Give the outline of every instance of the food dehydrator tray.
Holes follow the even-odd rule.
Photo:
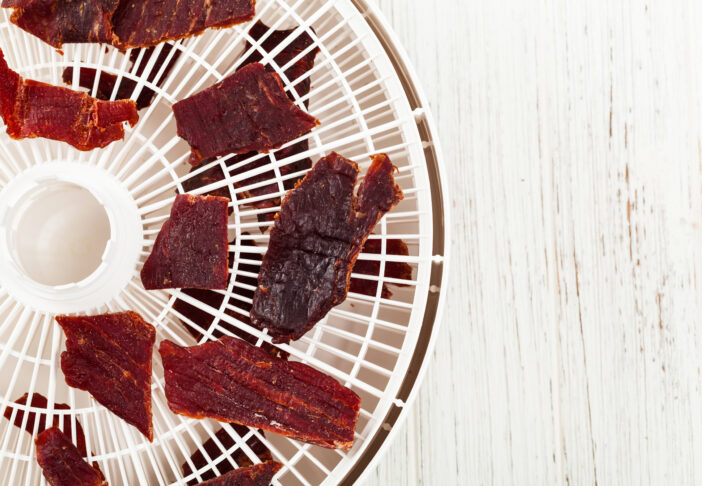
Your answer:
[[[247,331],[263,343],[271,338],[234,317],[252,288],[234,277],[256,275],[238,267],[258,265],[258,260],[240,257],[265,252],[269,223],[259,221],[248,200],[236,199],[229,221],[232,277],[221,306],[213,308],[179,291],[144,291],[138,273],[175,197],[189,176],[189,146],[176,136],[171,104],[221,80],[261,44],[246,34],[251,22],[172,43],[181,54],[162,85],[145,81],[154,66],[149,61],[140,76],[135,75],[143,56],[131,67],[128,54],[100,45],[67,45],[59,52],[9,23],[9,9],[0,11],[0,45],[10,66],[25,77],[59,85],[65,67],[74,67],[73,88],[77,89],[78,68],[91,68],[137,82],[133,99],[146,87],[157,92],[153,105],[140,111],[140,120],[124,139],[101,150],[81,152],[65,144],[42,139],[15,141],[0,133],[0,369],[0,405],[4,409],[25,393],[41,393],[49,398],[48,413],[82,423],[91,460],[98,463],[111,485],[184,485],[230,461],[237,449],[255,463],[259,459],[247,444],[256,436],[284,466],[274,482],[283,485],[354,484],[389,440],[417,390],[436,332],[443,301],[449,238],[440,152],[430,113],[401,47],[376,8],[361,0],[258,0],[256,17],[274,29],[295,28],[291,38],[306,30],[320,50],[311,77],[309,109],[323,124],[309,134],[309,156],[314,161],[334,150],[358,162],[364,172],[373,153],[386,152],[400,169],[396,176],[406,199],[380,222],[371,238],[381,240],[381,254],[362,254],[360,259],[380,261],[380,277],[359,276],[380,282],[375,297],[352,293],[305,337],[281,348],[353,389],[363,398],[354,447],[348,452],[329,450],[251,429],[241,436],[230,426],[224,425],[234,444],[184,478],[181,465],[223,426],[215,421],[190,419],[170,413],[164,397],[163,369],[155,353],[152,385],[155,440],[151,443],[83,392],[67,387],[59,367],[65,339],[53,318],[58,313],[93,313],[135,310],[156,327],[158,338],[189,345],[197,343],[180,322],[187,319],[172,308],[178,298],[213,316],[213,325],[204,330],[203,342],[224,324]],[[35,458],[32,435],[0,418],[0,484],[40,484],[43,479]],[[244,189],[233,185],[272,168],[280,195],[284,194],[280,168],[296,158],[276,160],[273,152],[266,167],[229,176],[220,184],[239,196]],[[383,278],[386,263],[405,261],[414,268],[410,282]],[[393,237],[406,241],[410,256],[386,255],[384,242]],[[15,404],[13,414],[45,411]],[[393,292],[389,299],[379,296],[384,281]],[[71,410],[55,409],[56,403],[67,403]],[[278,51],[272,51],[262,60],[269,63]],[[208,185],[194,192],[203,193],[216,187]],[[253,47],[243,53],[247,40]],[[275,66],[280,75],[286,66]]]

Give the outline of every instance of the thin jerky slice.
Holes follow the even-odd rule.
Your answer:
[[[225,454],[217,444],[214,439],[210,438],[203,445],[206,455],[202,453],[199,449],[194,452],[190,458],[196,470],[200,470]],[[253,435],[245,443],[262,462],[272,460],[272,455],[270,451],[257,436]],[[231,452],[231,457],[240,469],[241,468],[255,465],[240,447]],[[216,432],[215,436],[226,451],[236,445],[235,441],[227,430],[223,428]],[[235,470],[230,461],[224,460],[217,464],[217,469],[221,475]],[[244,437],[249,431],[248,427],[235,424],[230,425],[240,437]],[[215,478],[215,472],[211,469],[200,474],[203,481]],[[187,461],[182,464],[183,476],[188,477],[193,471]],[[188,481],[188,485],[193,486],[197,484],[197,480]]]
[[[173,412],[198,419],[209,418],[259,428],[306,442],[329,448],[350,449],[353,444],[355,426],[360,407],[360,397],[332,378],[302,363],[283,360],[271,356],[264,350],[239,339],[224,336],[220,340],[186,348],[166,340],[162,342],[159,349],[165,370],[165,391],[169,406]]]
[[[8,67],[1,49],[0,51],[0,113],[5,123],[8,135],[14,139],[19,139],[40,137],[66,142],[78,149],[85,151],[104,147],[115,141],[124,138],[123,122],[128,121],[132,127],[138,120],[138,116],[135,103],[130,100],[110,102],[98,100],[85,93],[22,78]]]
[[[42,469],[43,474],[51,486],[107,486],[107,483],[99,469],[93,467],[84,461],[75,445],[71,443],[70,439],[55,426],[40,433],[35,440],[37,461]]]
[[[232,26],[252,19],[255,13],[255,0],[121,0],[112,20],[114,27],[114,45],[123,49],[152,46],[162,42],[198,35],[210,28],[223,28]]]
[[[165,82],[181,53],[179,49],[173,50],[172,44],[164,44],[146,80],[160,87]],[[116,85],[118,80],[118,76],[101,71],[96,92],[96,98],[102,100],[109,101]],[[129,78],[123,77],[120,81],[116,94],[115,99],[120,100],[130,98],[137,86],[137,82]],[[78,85],[92,91],[97,73],[97,69],[81,67],[79,71]],[[155,98],[156,92],[147,86],[143,86],[136,101],[137,111],[150,106]],[[140,78],[154,53],[156,47],[151,47],[146,50],[134,75]],[[61,75],[64,83],[71,84],[73,77],[73,67],[66,67]],[[139,56],[140,50],[136,49],[131,51],[130,58],[131,65],[129,69],[130,73]],[[158,80],[155,79],[166,62],[171,51],[175,51]]]
[[[110,43],[113,39],[111,19],[119,4],[119,0],[2,0],[2,7],[14,8],[10,19],[12,23],[58,49],[65,43]]]
[[[302,56],[283,72],[298,97],[302,98],[310,92],[311,80],[309,76],[297,83],[298,78],[302,77],[314,67],[315,57],[319,51],[319,47],[309,48],[316,43],[306,31],[301,32],[296,38],[289,39],[296,29],[282,30],[271,30],[264,22],[259,21],[249,29],[249,35],[253,40],[258,41],[265,35],[270,32],[263,42],[243,61],[242,65],[259,62],[263,59],[264,55],[273,51],[281,44],[285,43],[284,47],[273,59],[274,64],[280,69],[299,56]],[[276,72],[274,66],[269,63],[265,65],[267,71]],[[251,48],[251,43],[247,40],[245,51]],[[305,100],[305,106],[309,106],[309,100]],[[291,92],[289,96],[294,101],[294,97]]]
[[[216,478],[205,481],[199,484],[199,486],[269,486],[276,473],[282,468],[282,464],[274,461],[267,461],[267,462],[248,467],[236,469]]]
[[[116,415],[135,427],[152,442],[153,432],[151,406],[151,391],[152,351],[155,340],[155,329],[137,313],[129,311],[120,313],[91,316],[57,316],[56,319],[67,335],[66,349],[61,356],[61,367],[68,385],[89,392],[99,402]]]
[[[218,83],[173,105],[178,135],[186,140],[191,146],[190,164],[197,165],[204,159],[234,153],[267,152],[303,135],[319,124],[318,120],[303,111],[290,101],[284,91],[280,78],[275,74],[267,72],[260,63],[252,63]]]
[[[225,198],[184,194],[176,196],[169,218],[164,224],[157,237],[152,252],[146,261],[141,271],[141,279],[145,289],[186,288],[215,289],[226,289],[227,285],[228,266],[227,211],[229,200]]]
[[[35,434],[34,427],[38,417],[38,423],[36,433],[38,434],[47,429],[46,425],[47,413],[38,413],[29,411],[26,419],[25,430],[30,434]],[[26,393],[14,402],[19,405],[24,405],[35,408],[44,409],[48,408],[48,399],[39,393],[33,393],[31,397]],[[69,415],[64,415],[60,417],[54,414],[52,422],[52,427],[59,427],[68,437],[72,437],[72,421]],[[76,428],[75,434],[77,449],[82,457],[87,457],[87,451],[84,432],[80,422],[75,420]],[[21,428],[24,417],[25,411],[21,409],[18,409],[13,423],[16,427]],[[12,420],[13,406],[8,406],[4,411],[3,415],[8,420]],[[62,403],[54,403],[54,409],[59,410],[70,410],[70,406]]]
[[[268,249],[262,264],[251,312],[251,324],[260,329],[268,329],[275,343],[298,339],[308,331],[336,305],[344,301],[347,295],[351,272],[362,246],[380,218],[402,200],[403,194],[393,177],[394,167],[387,156],[383,154],[372,156],[373,161],[359,188],[357,197],[353,194],[359,167],[353,162],[333,153],[318,162],[299,185],[283,201],[279,215],[272,230]]]
[[[386,262],[384,272],[385,277],[406,280],[411,280],[412,276],[412,267],[405,262]],[[351,278],[349,291],[371,296],[376,296],[378,281],[356,278]],[[376,276],[380,276],[380,261],[366,260],[357,260],[352,271],[352,273]],[[386,255],[409,256],[409,251],[407,245],[403,240],[397,239],[390,239],[386,241]],[[365,243],[361,252],[371,254],[380,254],[382,249],[382,241],[378,239],[368,239]],[[381,294],[382,298],[387,299],[392,297],[392,293],[388,287],[388,283],[383,283]],[[399,286],[407,286],[403,284],[392,284]]]

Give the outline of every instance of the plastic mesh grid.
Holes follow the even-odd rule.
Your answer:
[[[207,32],[201,36],[172,44],[181,53],[161,87],[147,81],[157,55],[146,61],[142,53],[130,71],[129,54],[98,45],[65,45],[63,55],[9,23],[9,11],[0,12],[0,43],[9,65],[25,77],[60,85],[63,68],[74,67],[73,88],[77,88],[79,68],[90,68],[138,82],[131,98],[135,99],[146,86],[156,92],[155,102],[140,113],[140,121],[122,141],[92,152],[80,152],[65,144],[44,140],[13,142],[3,133],[0,137],[0,189],[26,168],[49,161],[79,162],[103,169],[123,182],[136,202],[142,219],[144,239],[139,262],[135,262],[133,278],[116,298],[84,311],[88,313],[134,309],[156,326],[159,340],[166,338],[188,346],[197,342],[183,327],[185,323],[202,333],[201,343],[217,332],[231,335],[234,327],[257,337],[260,344],[271,340],[236,316],[248,314],[242,306],[251,301],[244,293],[254,289],[236,277],[256,277],[256,273],[239,267],[260,264],[249,255],[265,252],[270,223],[258,221],[258,214],[278,211],[278,207],[254,210],[246,193],[254,187],[239,184],[252,176],[273,170],[279,191],[264,198],[284,195],[283,180],[301,176],[300,171],[282,176],[279,168],[308,156],[314,161],[334,150],[358,162],[363,174],[373,153],[386,152],[400,170],[396,176],[406,199],[380,222],[371,238],[381,240],[381,254],[361,254],[360,259],[380,261],[380,276],[352,275],[378,283],[375,297],[353,293],[301,340],[280,347],[295,359],[321,369],[358,393],[363,399],[354,448],[348,452],[327,450],[251,429],[241,437],[231,426],[207,420],[197,421],[170,413],[166,402],[160,360],[155,352],[153,382],[154,443],[148,443],[133,429],[82,392],[66,386],[58,363],[64,339],[51,314],[19,304],[6,289],[0,288],[0,367],[6,371],[0,379],[2,408],[25,393],[39,392],[49,397],[49,415],[68,415],[83,425],[91,461],[97,461],[111,484],[185,484],[227,462],[236,465],[231,455],[239,449],[253,462],[260,462],[246,442],[254,435],[284,464],[275,484],[306,485],[338,482],[360,456],[370,437],[381,427],[407,369],[421,325],[431,265],[432,205],[424,159],[423,144],[401,84],[382,48],[356,8],[346,1],[258,0],[256,19],[275,29],[296,29],[275,51],[267,52],[248,33],[249,24]],[[189,146],[177,137],[170,105],[228,76],[256,49],[263,53],[263,62],[272,64],[299,105],[309,100],[309,111],[323,123],[308,136],[309,151],[277,161],[275,153],[258,155],[227,168],[225,156],[188,174]],[[219,307],[212,307],[179,291],[146,292],[141,285],[139,271],[170,208],[176,192],[184,192],[182,183],[217,164],[228,174],[224,181],[192,191],[199,194],[224,186],[233,197],[230,225],[232,278]],[[0,423],[0,484],[40,484],[41,473],[35,461],[31,436],[3,419]],[[307,32],[320,50],[310,75],[313,89],[301,99],[273,57],[303,30]],[[208,439],[214,439],[222,453],[206,465],[183,478],[181,466],[197,449]],[[213,316],[207,329],[172,308],[177,298]],[[412,279],[399,281],[384,276],[386,263],[404,261],[413,267]],[[386,255],[386,241],[397,237],[407,242],[410,256]],[[222,426],[236,442],[225,448],[215,434]],[[267,158],[267,164],[255,169],[232,173],[258,158]],[[381,298],[382,283],[395,284],[392,298]],[[58,401],[70,404],[70,411],[53,409]],[[135,74],[143,61],[147,63],[140,76]],[[13,414],[28,407],[15,406]]]

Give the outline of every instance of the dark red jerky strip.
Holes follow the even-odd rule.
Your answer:
[[[10,20],[21,28],[58,49],[65,43],[109,43],[121,49],[153,46],[162,42],[198,35],[208,28],[224,28],[249,20],[254,16],[255,0],[3,0],[2,7],[14,8]]]
[[[383,215],[403,199],[402,190],[395,184],[392,173],[394,168],[388,157],[383,154],[373,156],[373,162],[358,190],[358,199],[353,194],[359,169],[354,162],[333,153],[318,162],[299,185],[283,201],[279,215],[272,230],[268,249],[262,264],[251,312],[251,324],[260,329],[268,329],[275,343],[298,339],[308,331],[334,307],[345,300],[348,291],[350,276],[361,248],[375,225]]]
[[[56,427],[52,427],[39,434],[35,440],[37,461],[41,468],[44,476],[51,486],[107,486],[107,483],[99,469],[92,467],[84,461],[76,447],[71,442],[69,438]]]
[[[157,58],[154,65],[146,79],[150,82],[160,87],[167,79],[169,74],[180,55],[181,51],[176,49],[157,82],[156,77],[173,49],[172,44],[164,44],[162,49]],[[96,99],[109,101],[119,77],[109,73],[101,72],[96,91]],[[137,86],[137,82],[128,78],[122,78],[116,92],[115,100],[129,99],[132,95]],[[80,68],[78,85],[92,91],[98,71],[92,68]],[[136,101],[137,111],[150,106],[155,98],[156,92],[149,87],[143,86]],[[156,48],[147,48],[134,75],[141,76],[153,55]],[[63,83],[71,84],[73,77],[73,67],[67,67],[62,74]],[[130,58],[131,65],[129,69],[130,73],[138,58],[140,50],[136,49],[131,51]]]
[[[264,350],[239,339],[224,336],[221,340],[187,348],[181,347],[167,340],[162,342],[159,349],[165,369],[165,391],[169,406],[173,412],[195,418],[209,418],[259,428],[306,442],[329,448],[350,449],[353,444],[355,426],[360,406],[360,397],[332,378],[306,365],[272,357]]]
[[[242,62],[242,66],[261,61],[264,55],[270,53],[281,44],[286,44],[279,53],[274,56],[273,61],[279,70],[316,43],[305,30],[293,39],[288,39],[296,29],[288,30],[273,30],[251,55]],[[309,93],[311,85],[311,78],[307,77],[296,84],[294,83],[314,67],[315,57],[319,51],[319,47],[314,47],[303,55],[288,68],[284,72],[285,76],[295,92],[300,99]],[[250,37],[257,41],[272,29],[259,20],[249,31]],[[265,64],[266,70],[270,72],[276,72],[274,67],[270,64]],[[251,44],[248,40],[244,51],[249,51]],[[294,96],[290,92],[289,97],[294,101]],[[309,100],[305,100],[305,106],[309,106]]]
[[[265,463],[243,468],[239,468],[223,475],[206,481],[199,484],[199,486],[269,486],[277,471],[282,468],[282,464],[274,461],[267,461]]]
[[[191,146],[190,164],[196,165],[205,159],[232,153],[239,154],[250,152],[267,152],[303,135],[319,124],[315,118],[301,110],[291,102],[285,93],[280,79],[276,74],[268,73],[261,64],[255,63],[246,66],[219,83],[173,105],[178,135],[185,139]]]
[[[0,49],[0,110],[10,138],[19,139],[41,137],[66,142],[80,150],[90,150],[104,147],[124,137],[123,122],[128,121],[132,126],[139,120],[134,101],[123,101],[109,102],[97,100],[84,93],[21,78],[17,73],[9,69],[3,54]]]
[[[119,0],[3,0],[2,7],[13,8],[13,12],[10,18],[11,22],[31,34],[58,49],[65,43],[110,43],[113,39],[111,18],[117,8]]]
[[[174,301],[173,308],[183,316],[201,328],[207,330],[214,324],[214,313],[220,308],[225,297],[222,293],[210,290],[194,289],[181,289],[184,294],[214,309],[209,311],[201,309],[179,298]],[[249,315],[251,304],[237,297],[253,298],[254,292],[240,287],[236,287],[232,299],[236,300],[235,304],[247,313],[242,314],[227,308],[224,313],[244,323],[250,324]],[[237,269],[236,282],[253,286],[257,283],[256,278],[243,275],[240,272],[258,273],[259,265],[240,262]],[[257,338],[224,320],[220,320],[217,324],[221,328],[253,344],[257,343]],[[287,359],[288,353],[284,352],[277,347],[263,342],[262,347],[272,355]],[[188,332],[198,341],[203,337],[200,331],[185,321],[181,321]],[[248,260],[261,261],[262,257],[260,253],[240,253],[240,260]],[[225,335],[219,328],[212,331],[213,339],[218,339]],[[246,239],[241,241],[243,246],[256,246],[252,240]],[[234,254],[230,251],[229,259],[234,260]],[[232,246],[237,241],[231,241]],[[248,236],[248,232],[242,234]]]
[[[188,194],[176,196],[169,218],[164,224],[157,237],[152,252],[146,261],[141,271],[141,279],[145,289],[186,288],[215,289],[226,289],[228,272],[228,245],[227,232],[229,199],[207,196],[195,196]]]
[[[38,422],[36,434],[43,432],[46,428],[47,413],[43,413],[29,412],[25,426],[25,430],[30,434],[34,434],[35,423],[38,415]],[[30,400],[28,393],[26,393],[14,402],[19,405],[27,405],[35,408],[48,409],[48,399],[39,393],[33,393]],[[53,416],[52,427],[59,427],[68,437],[72,437],[72,422],[70,416],[64,414],[61,418],[58,416]],[[81,425],[76,419],[76,443],[78,451],[82,457],[87,457],[87,450],[85,440],[85,436]],[[13,423],[16,427],[21,428],[24,417],[25,411],[21,409],[18,409]],[[12,419],[13,406],[8,406],[4,411],[3,415],[8,420]],[[69,405],[61,403],[55,403],[53,407],[57,410],[70,410]]]
[[[406,280],[411,280],[412,276],[412,267],[408,264],[404,262],[385,262],[384,276],[390,278]],[[349,291],[371,296],[375,296],[377,292],[378,281],[355,278],[351,278]],[[352,271],[353,273],[376,276],[380,276],[380,262],[368,260],[357,260]],[[405,242],[399,239],[390,239],[386,241],[386,255],[409,256],[409,251]],[[361,253],[376,254],[381,254],[381,240],[377,239],[368,239],[363,246]],[[384,283],[381,293],[381,297],[387,299],[392,297],[392,293],[388,287],[388,283]],[[392,284],[399,286],[406,286],[402,284]]]
[[[226,453],[215,442],[212,438],[204,442],[202,446],[206,453],[206,456],[199,449],[194,452],[190,459],[197,470],[201,470]],[[253,453],[263,462],[272,460],[272,454],[265,445],[253,434],[246,443]],[[242,449],[238,448],[231,453],[231,457],[240,469],[241,468],[255,465]],[[236,442],[225,428],[216,431],[216,437],[221,443],[225,451],[235,446]],[[229,460],[223,460],[215,466],[221,475],[236,470]],[[231,426],[240,437],[244,437],[248,432],[250,428],[232,423]],[[211,469],[200,474],[203,481],[215,478],[215,472]],[[183,476],[188,477],[193,471],[187,461],[182,464]],[[197,480],[188,481],[188,485],[193,486],[197,484]]]
[[[121,312],[121,313],[90,316],[57,316],[56,319],[63,329],[67,338],[66,349],[61,356],[61,367],[68,385],[89,392],[99,402],[116,415],[135,427],[152,442],[153,432],[151,408],[151,391],[152,351],[155,340],[155,328],[144,321],[140,315],[134,312]]]
[[[223,28],[232,26],[252,19],[255,13],[255,0],[122,0],[112,19],[115,37],[113,44],[121,48],[127,48],[153,46],[161,42],[199,35],[208,28]]]

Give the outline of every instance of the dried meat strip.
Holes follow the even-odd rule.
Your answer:
[[[205,159],[232,153],[267,152],[301,136],[319,124],[318,120],[298,108],[285,94],[280,78],[275,74],[267,72],[261,64],[253,62],[220,82],[173,105],[178,135],[186,140],[191,146],[190,164],[196,165]]]
[[[141,279],[145,289],[186,288],[213,289],[226,289],[227,285],[228,266],[227,211],[229,200],[225,198],[184,194],[176,196],[169,218],[164,224],[157,237],[152,252],[146,261],[141,271]]]
[[[14,139],[42,137],[66,142],[80,150],[90,150],[104,147],[124,137],[123,121],[129,122],[132,127],[138,120],[135,102],[129,100],[109,102],[95,99],[85,93],[22,78],[8,67],[3,54],[0,49],[0,113],[6,125],[8,135]]]
[[[165,392],[169,406],[173,412],[195,418],[209,418],[259,428],[299,440],[329,448],[350,449],[353,443],[355,426],[360,407],[360,397],[332,378],[304,364],[275,358],[262,349],[237,338],[224,337],[219,340],[187,348],[179,346],[167,340],[162,341],[159,349],[165,370]]]
[[[223,455],[228,450],[235,446],[236,442],[227,429],[222,428],[215,433],[216,438],[221,444],[224,449],[223,451],[213,438],[208,439],[202,446],[207,454],[203,454],[198,448],[191,456],[191,460],[196,470],[201,470]],[[247,441],[247,445],[260,461],[264,462],[272,460],[272,453],[256,435],[252,435]],[[241,448],[236,448],[230,455],[239,468],[254,466],[251,460]],[[216,467],[220,474],[225,474],[236,469],[229,460],[225,460],[218,463]],[[248,427],[235,424],[230,425],[240,437],[244,437],[249,431]],[[203,481],[215,478],[215,472],[210,469],[200,474]],[[186,477],[194,473],[187,461],[182,464],[183,476]],[[193,486],[197,484],[197,480],[188,481],[188,485]]]
[[[165,82],[181,53],[179,49],[174,50],[172,44],[164,44],[149,74],[146,78],[147,82],[152,83],[159,87]],[[111,73],[101,72],[97,85],[96,98],[102,100],[109,101],[119,78]],[[130,99],[137,86],[137,82],[132,79],[123,77],[118,84],[115,100]],[[79,71],[78,85],[92,91],[97,75],[97,69],[82,67]],[[143,86],[136,101],[137,111],[150,106],[155,98],[156,92],[147,86]],[[134,75],[140,78],[154,53],[156,47],[150,47],[143,55],[142,60]],[[64,83],[71,84],[73,77],[73,67],[68,67],[63,70],[62,79]],[[131,65],[129,69],[130,73],[139,56],[140,50],[131,50],[130,59]],[[169,61],[157,81],[156,78],[165,62]],[[172,50],[173,52],[171,59],[167,60]]]
[[[295,59],[300,56],[293,64],[284,71],[285,77],[300,98],[304,97],[310,92],[311,80],[309,76],[296,83],[297,80],[309,72],[314,66],[315,58],[319,51],[319,47],[315,46],[315,41],[305,30],[293,39],[289,39],[296,29],[282,30],[273,30],[262,22],[260,20],[249,29],[249,36],[255,41],[259,41],[264,35],[269,34],[242,63],[242,66],[261,61],[265,55],[275,50],[280,44],[286,44],[273,59],[275,66],[270,63],[265,65],[267,71],[276,72],[276,66],[279,70]],[[248,40],[244,51],[246,51],[253,45]],[[294,96],[290,93],[289,97],[294,101]],[[305,100],[305,105],[308,106],[309,100]]]
[[[269,486],[276,473],[282,468],[282,464],[274,461],[267,461],[267,462],[243,468],[239,468],[215,478],[202,482],[197,486]]]
[[[57,316],[56,319],[67,335],[66,349],[61,356],[61,367],[68,385],[89,392],[99,402],[116,415],[135,427],[152,442],[153,432],[151,408],[151,391],[152,351],[155,340],[155,329],[135,312],[122,312],[120,313],[91,316]]]
[[[12,23],[56,48],[60,48],[64,43],[111,43],[113,38],[111,18],[117,9],[120,0],[2,0],[2,7],[14,8],[10,18]]]
[[[255,0],[122,0],[112,18],[115,38],[113,44],[121,48],[145,47],[155,45],[161,42],[199,35],[209,28],[223,28],[232,26],[252,19],[255,13]]]
[[[121,49],[153,46],[162,42],[199,35],[209,28],[224,28],[252,19],[255,12],[255,0],[45,0],[3,0],[2,6],[14,9],[10,20],[24,30],[57,48],[66,43],[109,43]]]
[[[70,439],[55,426],[40,433],[35,440],[37,461],[42,469],[43,474],[51,486],[108,486],[101,471],[84,461],[75,445],[71,443]]]
[[[351,272],[362,246],[380,218],[402,200],[403,194],[393,177],[394,166],[385,154],[376,155],[358,190],[358,198],[353,194],[359,170],[355,163],[333,152],[318,162],[297,187],[286,196],[272,230],[268,249],[262,263],[251,313],[251,324],[260,329],[268,329],[275,343],[298,339],[308,331],[334,307],[346,299]]]
[[[27,420],[25,425],[25,429],[30,435],[35,433],[34,427],[38,417],[38,421],[36,434],[43,432],[46,428],[47,413],[38,413],[31,411],[27,413]],[[33,393],[30,399],[26,392],[25,394],[14,402],[14,403],[40,409],[48,409],[48,399],[39,393]],[[58,416],[54,414],[52,422],[52,427],[59,427],[68,437],[72,437],[72,421],[69,415]],[[75,434],[77,449],[82,457],[87,457],[87,451],[84,432],[80,422],[75,420],[76,428]],[[16,427],[21,428],[24,417],[25,411],[21,409],[17,409],[13,423]],[[8,406],[3,413],[4,417],[8,420],[12,420],[13,406]],[[57,410],[70,410],[70,406],[62,403],[55,403],[53,408]]]
[[[412,267],[405,262],[385,262],[384,277],[405,280],[411,280],[412,276]],[[351,278],[349,291],[371,296],[376,296],[378,282],[374,280],[363,279],[359,278]],[[357,260],[353,268],[352,273],[376,276],[380,276],[380,261],[370,260]],[[409,256],[409,250],[405,242],[399,239],[387,239],[385,253],[388,255]],[[368,239],[365,243],[361,252],[371,254],[380,254],[382,249],[382,242],[378,239]],[[381,297],[387,299],[392,297],[392,293],[388,287],[388,283],[384,283],[381,292]],[[406,286],[402,284],[393,284],[399,286]]]
[[[262,60],[264,54],[270,53],[281,44],[286,44],[273,60],[277,67],[281,68],[297,57],[301,56],[284,73],[287,81],[296,85],[293,88],[299,97],[304,97],[309,93],[311,81],[309,77],[295,83],[300,78],[313,68],[316,55],[319,51],[318,47],[311,48],[315,42],[305,30],[295,38],[288,40],[295,29],[271,31],[269,27],[259,21],[249,31],[250,37],[257,41],[270,32],[267,38],[258,45],[255,51],[242,62],[242,67]],[[244,188],[254,185],[259,186],[248,189],[240,195],[244,198],[257,198],[265,195],[279,192],[279,188],[274,170],[270,170],[234,183],[237,188]],[[224,180],[225,175],[219,164],[193,176],[184,183],[186,192]],[[268,157],[262,157],[246,164],[238,165],[244,161],[255,156],[256,151],[232,157],[225,162],[228,167],[234,167],[230,174],[235,175],[269,165]],[[292,145],[278,150],[274,154],[276,160],[281,161],[305,152],[310,148],[307,140],[302,140]],[[310,169],[312,165],[311,159],[306,157],[278,168],[282,179],[289,174],[302,172]],[[257,209],[279,207],[281,199],[278,195],[268,199],[258,200],[248,204]],[[259,222],[272,222],[276,213],[272,211],[258,214]],[[283,181],[284,190],[291,190],[300,178],[288,178]],[[226,186],[212,191],[207,194],[230,197]],[[268,62],[264,68],[270,72],[276,72],[274,66]],[[295,99],[292,92],[288,95],[291,100]],[[246,51],[251,45],[247,40]],[[267,181],[271,183],[263,185],[259,184]],[[310,100],[305,100],[307,107]]]

